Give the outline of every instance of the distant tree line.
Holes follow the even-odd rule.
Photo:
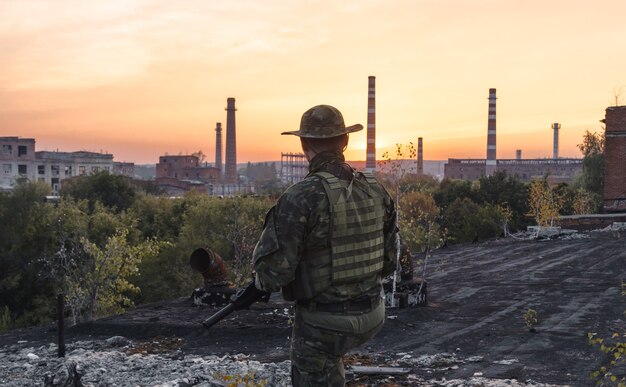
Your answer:
[[[262,228],[264,216],[283,187],[274,180],[276,166],[269,164],[248,165],[246,174],[250,179],[271,183],[266,195],[250,197],[217,198],[194,192],[176,200],[159,194],[158,189],[148,184],[140,186],[127,178],[102,172],[91,176],[82,176],[64,183],[58,202],[45,201],[51,190],[45,183],[20,181],[11,192],[0,194],[0,330],[50,322],[55,316],[55,296],[59,291],[66,294],[71,316],[78,322],[119,312],[133,305],[190,295],[193,288],[202,286],[203,278],[189,267],[190,252],[199,247],[209,247],[223,257],[229,267],[232,283],[239,285],[250,279],[252,251]],[[556,215],[597,212],[601,209],[603,178],[603,136],[587,132],[580,147],[585,159],[583,173],[571,184],[548,185],[545,179],[526,184],[511,176],[499,172],[476,181],[437,180],[428,176],[404,175],[397,181],[381,174],[380,179],[394,197],[398,197],[399,225],[402,238],[409,251],[418,252],[448,244],[463,243],[501,236],[523,229],[528,225],[548,221]]]

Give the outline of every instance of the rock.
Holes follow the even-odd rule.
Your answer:
[[[127,345],[131,343],[130,342],[129,340],[122,336],[114,336],[105,340],[105,342],[108,346],[113,347],[122,347]]]
[[[39,358],[40,357],[32,353],[29,353],[25,356],[30,360],[38,360]]]
[[[54,375],[47,373],[44,378],[44,387],[81,387],[84,385],[81,381],[81,369],[75,361],[69,361],[59,367]]]

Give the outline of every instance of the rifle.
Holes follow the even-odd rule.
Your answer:
[[[246,286],[246,287],[239,289],[231,299],[230,303],[202,322],[203,326],[208,329],[227,316],[234,311],[243,309],[248,307],[256,301],[268,302],[271,294],[257,289],[253,281]]]

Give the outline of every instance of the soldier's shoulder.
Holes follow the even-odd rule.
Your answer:
[[[282,201],[286,200],[290,201],[297,200],[303,200],[310,196],[315,195],[323,191],[323,186],[321,177],[316,175],[312,175],[292,185],[285,191],[281,197]]]

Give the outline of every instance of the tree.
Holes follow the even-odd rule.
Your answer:
[[[80,317],[84,315],[85,321],[91,321],[94,317],[108,315],[120,312],[133,304],[127,293],[136,293],[140,289],[128,281],[129,276],[138,273],[138,265],[145,257],[157,254],[163,243],[151,239],[135,245],[128,243],[128,229],[120,229],[107,239],[106,243],[102,248],[91,242],[86,237],[81,237],[78,244],[67,246],[63,245],[54,257],[63,273],[63,290],[75,324]]]
[[[439,209],[436,205],[431,195],[420,192],[413,191],[405,193],[401,196],[399,206],[404,210],[400,213],[399,220],[399,228],[407,245],[412,252],[423,252],[429,245],[435,247],[441,246],[441,231],[438,225]]]
[[[47,184],[39,182],[29,182],[24,180],[18,182],[10,193],[0,194],[0,309],[7,309],[13,326],[24,326],[40,323],[49,319],[49,314],[53,310],[52,303],[47,302],[49,294],[53,294],[52,284],[40,277],[39,272],[38,258],[53,248],[54,241],[53,230],[50,226],[54,207],[49,203],[45,203],[45,197],[50,194],[50,188]]]
[[[440,208],[445,211],[449,205],[457,199],[467,198],[474,202],[477,200],[477,195],[474,189],[471,181],[463,180],[454,180],[446,178],[440,184],[438,189],[434,192],[433,196],[435,201]]]
[[[552,226],[555,218],[558,217],[560,211],[563,206],[563,197],[559,195],[556,191],[551,189],[551,188],[546,180],[535,180],[531,182],[529,189],[529,201],[530,215],[534,217],[536,224],[543,227]]]
[[[486,204],[483,207],[468,198],[457,198],[445,210],[443,216],[443,221],[451,243],[463,243],[491,238],[500,235],[502,228],[507,216],[507,214],[500,205]]]
[[[130,178],[120,175],[114,175],[106,171],[102,171],[92,175],[85,175],[72,178],[64,181],[62,185],[61,196],[66,198],[71,197],[75,199],[85,199],[89,201],[90,209],[94,208],[96,202],[101,202],[104,206],[114,209],[118,212],[126,211],[132,205],[136,198],[137,194],[137,189],[131,182]]]
[[[577,146],[583,155],[583,170],[582,174],[576,182],[575,185],[580,187],[589,192],[592,200],[594,212],[600,212],[603,204],[604,178],[604,169],[605,159],[604,155],[605,145],[605,134],[601,133],[586,131],[583,137],[583,142]]]
[[[526,227],[526,215],[528,211],[527,197],[528,197],[528,186],[514,176],[507,175],[506,172],[498,171],[489,176],[484,176],[479,179],[478,189],[476,193],[476,202],[481,205],[487,204],[498,205],[509,208],[511,213],[510,226],[515,229]]]

